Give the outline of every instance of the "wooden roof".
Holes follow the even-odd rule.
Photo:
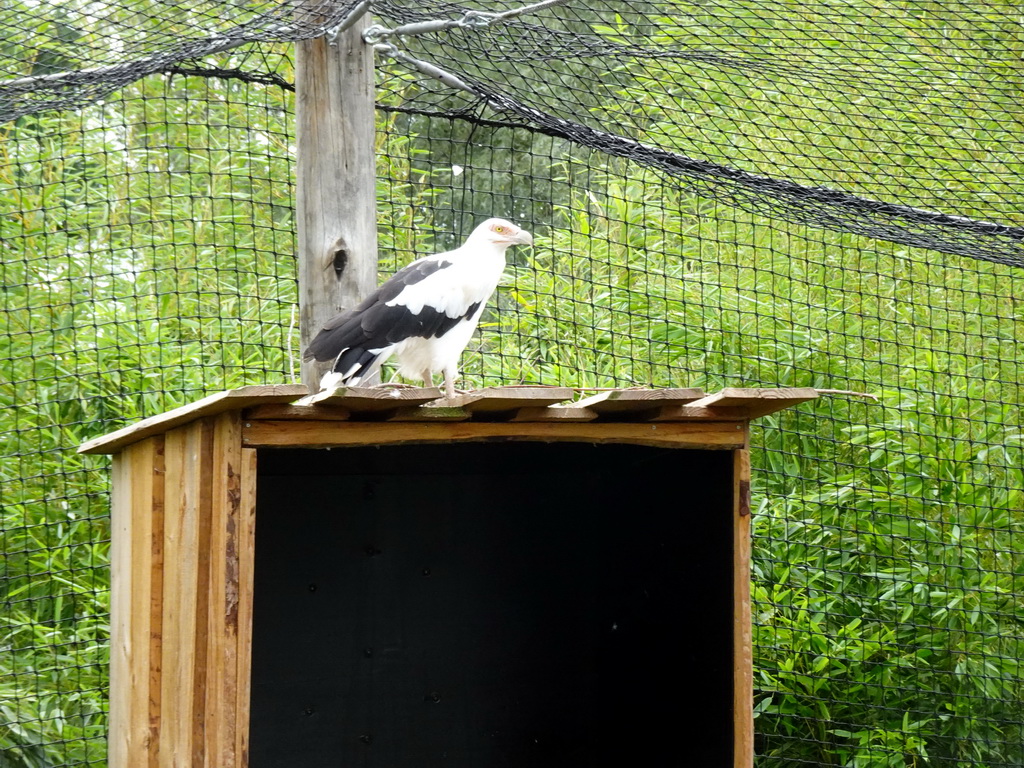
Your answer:
[[[80,453],[109,454],[149,436],[160,434],[197,419],[230,411],[244,411],[245,419],[282,421],[495,422],[629,422],[747,421],[818,397],[814,388],[753,389],[727,388],[708,396],[701,389],[615,389],[574,401],[575,390],[563,387],[519,386],[496,387],[468,392],[446,401],[438,388],[346,387],[309,405],[294,404],[309,392],[303,385],[256,385],[220,392],[88,441],[79,448]]]

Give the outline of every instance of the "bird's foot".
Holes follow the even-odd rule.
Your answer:
[[[471,394],[474,390],[454,388],[446,388],[442,390],[444,400],[451,400],[458,396]]]

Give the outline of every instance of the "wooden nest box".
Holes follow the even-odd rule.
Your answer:
[[[749,562],[748,420],[815,397],[815,390],[618,390],[564,405],[573,392],[557,388],[500,388],[440,401],[437,389],[350,389],[314,406],[291,405],[306,389],[295,386],[254,386],[221,393],[91,441],[81,451],[113,454],[110,766],[313,767],[357,765],[383,768],[632,765],[751,766],[753,750]]]

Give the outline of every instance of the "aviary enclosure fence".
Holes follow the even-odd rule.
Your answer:
[[[537,247],[516,258],[462,367],[471,386],[526,382],[577,386],[809,386],[873,393],[880,399],[832,397],[762,420],[754,435],[754,628],[758,766],[996,766],[1024,765],[1024,576],[1021,388],[1024,326],[1024,23],[1017,3],[908,0],[711,0],[707,2],[607,3],[556,3],[504,20],[465,11],[503,11],[517,6],[374,2],[371,13],[386,28],[437,19],[459,22],[424,34],[380,37],[377,57],[378,207],[381,271],[456,243],[484,216],[514,217],[537,235]],[[322,35],[348,16],[353,3],[1,0],[0,165],[2,276],[0,356],[3,609],[0,619],[0,767],[104,765],[108,607],[108,467],[105,458],[76,455],[78,443],[224,387],[290,381],[297,370],[292,41]],[[456,78],[438,79],[416,62],[426,62]]]

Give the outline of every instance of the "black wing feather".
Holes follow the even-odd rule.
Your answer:
[[[372,363],[375,356],[367,350],[379,350],[410,336],[438,336],[459,321],[425,306],[419,314],[414,314],[401,305],[387,306],[387,302],[392,300],[408,286],[418,283],[430,275],[451,265],[450,261],[440,259],[414,262],[393,275],[356,307],[341,313],[328,320],[303,354],[303,360],[328,361],[338,359],[333,369],[344,372],[359,360],[361,371]]]

